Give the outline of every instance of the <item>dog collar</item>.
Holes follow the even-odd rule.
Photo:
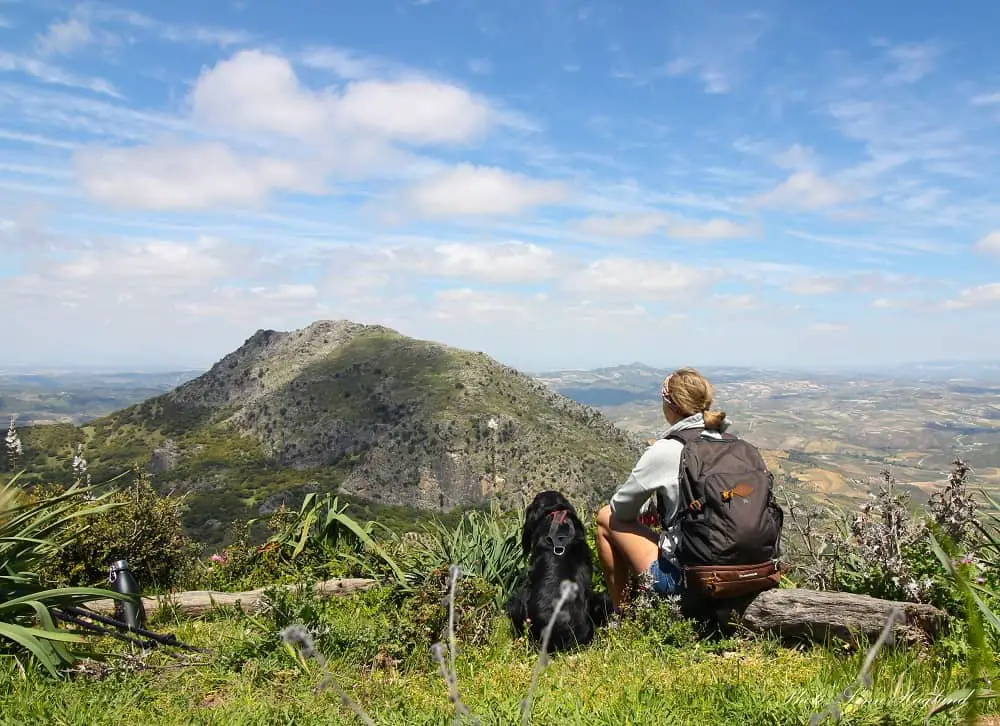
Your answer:
[[[566,547],[573,539],[575,532],[575,528],[572,520],[568,518],[568,511],[564,509],[560,510],[556,510],[551,513],[552,519],[548,533],[545,539],[551,544],[553,551],[556,556],[561,556],[565,553]]]

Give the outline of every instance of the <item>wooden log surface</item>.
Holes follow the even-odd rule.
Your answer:
[[[891,601],[858,594],[811,590],[799,588],[776,588],[759,593],[743,608],[736,608],[736,623],[754,632],[761,633],[774,633],[789,639],[824,641],[832,637],[853,641],[861,636],[874,641],[885,626],[894,608],[900,611],[894,632],[908,640],[912,638],[934,640],[946,626],[947,616],[945,612],[930,605]]]
[[[176,607],[182,612],[190,616],[202,615],[216,607],[237,605],[245,612],[252,612],[264,602],[266,587],[242,592],[228,592],[203,590],[182,592],[159,596],[141,598],[147,615],[151,615],[162,607]],[[375,580],[360,578],[347,578],[322,581],[315,584],[313,590],[319,595],[329,597],[346,595],[366,590],[377,584]],[[89,608],[103,614],[110,615],[114,611],[115,601],[109,598],[88,603]],[[287,589],[295,589],[297,585],[283,585]]]

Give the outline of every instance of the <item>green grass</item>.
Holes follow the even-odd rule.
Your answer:
[[[202,620],[159,620],[156,628],[176,633],[181,640],[218,650],[201,664],[184,666],[160,653],[149,657],[150,670],[118,673],[99,680],[79,678],[58,684],[30,671],[25,678],[8,662],[0,661],[0,678],[10,684],[0,707],[2,723],[93,725],[127,723],[190,724],[360,724],[342,705],[333,689],[313,693],[323,675],[314,659],[302,666],[278,641],[277,626],[307,613],[335,680],[380,724],[448,724],[455,716],[441,676],[424,645],[394,665],[385,665],[398,622],[382,592],[376,592],[301,607],[278,617],[225,614]],[[644,630],[628,621],[617,629],[603,631],[590,647],[574,654],[556,656],[541,676],[535,694],[532,724],[803,724],[829,705],[856,677],[865,652],[848,654],[820,647],[786,648],[767,640],[722,642],[693,641],[681,625]],[[537,653],[527,642],[513,639],[504,620],[494,616],[479,643],[459,643],[457,670],[462,699],[483,724],[518,724],[520,703],[527,693]],[[883,650],[876,662],[873,686],[841,705],[842,724],[912,724],[922,722],[936,697],[956,687],[958,675],[930,650]],[[954,723],[955,716],[944,715],[930,723]]]

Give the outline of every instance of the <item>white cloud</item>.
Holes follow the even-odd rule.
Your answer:
[[[419,278],[445,278],[467,284],[513,284],[540,283],[558,278],[570,271],[580,267],[580,263],[551,249],[536,244],[513,241],[498,243],[447,242],[425,245],[424,240],[409,244],[375,247],[368,245],[353,245],[334,248],[322,256],[331,269],[328,285],[342,291],[347,287],[350,296],[357,296],[377,288],[387,289],[389,285],[407,287]]]
[[[4,29],[13,27],[12,22],[6,17],[0,14],[0,29]]]
[[[816,332],[825,333],[838,333],[848,331],[848,326],[840,323],[822,322],[817,322],[811,326],[811,329]]]
[[[833,278],[820,276],[812,276],[793,281],[787,288],[789,292],[801,295],[822,295],[831,294],[839,291],[842,285],[842,281]]]
[[[419,143],[446,143],[471,141],[484,133],[492,122],[492,110],[487,102],[454,85],[426,80],[387,81],[370,80],[350,82],[341,92],[331,90],[313,91],[302,87],[291,64],[283,57],[256,50],[242,51],[201,73],[191,94],[192,110],[196,118],[224,127],[254,132],[266,132],[315,141],[340,135],[372,135],[386,139]]]
[[[87,283],[114,284],[117,290],[124,284],[142,289],[157,285],[188,288],[198,286],[209,280],[223,276],[227,270],[226,262],[216,254],[220,242],[209,238],[204,238],[191,245],[159,241],[151,241],[125,247],[118,247],[83,254],[74,260],[53,267],[50,276],[61,283]]]
[[[717,294],[712,296],[713,303],[723,310],[747,310],[759,307],[759,301],[752,295],[745,293],[739,294]]]
[[[51,335],[17,354],[30,361],[63,361],[71,365],[101,364],[119,367],[207,364],[242,343],[249,334],[262,327],[298,327],[330,314],[317,299],[317,290],[306,284],[259,279],[263,261],[259,250],[205,237],[188,242],[157,240],[107,240],[62,262],[38,260],[30,272],[7,280],[0,290],[0,306],[9,310],[30,303],[32,316],[7,314],[4,325],[20,337],[32,337],[30,331],[43,323]]]
[[[590,217],[581,221],[578,226],[581,231],[597,236],[618,237],[641,237],[648,236],[664,228],[669,221],[669,216],[659,213],[641,213],[629,215],[621,215],[610,217]]]
[[[667,64],[665,68],[666,74],[673,77],[688,75],[695,75],[702,82],[705,93],[711,95],[725,94],[731,90],[732,85],[726,74],[717,68],[689,57],[678,57]]]
[[[408,212],[424,218],[440,218],[481,215],[518,215],[532,208],[563,202],[568,196],[568,188],[562,182],[536,180],[526,176],[494,167],[477,166],[463,164],[435,175],[405,190],[401,195],[400,203]]]
[[[249,269],[242,253],[213,238],[201,237],[190,244],[158,240],[132,241],[114,241],[98,244],[64,262],[39,261],[34,271],[10,280],[4,294],[31,300],[32,307],[44,316],[59,317],[53,310],[72,309],[94,315],[94,319],[125,304],[142,307],[149,316],[160,305],[169,305],[187,296],[200,296],[210,292],[212,283],[232,274],[237,274]],[[153,316],[159,324],[162,320],[162,311]]]
[[[431,264],[424,267],[424,274],[462,278],[470,280],[498,283],[516,283],[537,282],[553,278],[557,273],[555,254],[550,250],[534,244],[513,242],[496,245],[476,245],[455,243],[440,245],[435,248]]]
[[[533,307],[532,303],[544,303],[548,298],[544,295],[527,296],[491,291],[480,291],[469,288],[454,288],[437,291],[434,295],[438,305],[432,309],[431,315],[437,319],[469,321],[476,320],[483,322],[487,319],[523,319],[531,317]]]
[[[909,300],[897,299],[893,299],[884,297],[880,297],[872,300],[870,304],[871,308],[888,310],[891,309],[904,309],[912,306],[913,302]]]
[[[708,287],[717,275],[702,269],[684,266],[673,262],[620,258],[605,258],[591,263],[579,271],[564,277],[561,283],[565,289],[582,295],[586,298],[622,297],[635,300],[659,300],[676,299]]]
[[[640,213],[589,217],[579,222],[578,228],[586,234],[597,236],[623,238],[648,236],[662,231],[665,235],[673,238],[695,240],[718,240],[754,236],[757,232],[755,227],[742,225],[727,219],[692,220],[680,219],[660,212],[644,212]]]
[[[46,32],[39,37],[37,42],[40,53],[46,54],[56,53],[66,55],[95,41],[95,36],[87,19],[81,14],[77,13],[63,21],[53,23],[47,28]]]
[[[439,143],[468,141],[479,137],[488,127],[491,121],[491,109],[485,101],[476,98],[466,90],[452,85],[427,81],[382,82],[373,81],[351,84],[338,100],[335,116],[349,129],[375,133],[389,138],[421,143]]]
[[[284,190],[316,194],[323,193],[321,176],[306,163],[261,156],[239,156],[223,144],[214,141],[190,146],[119,149],[86,148],[79,151],[76,158],[77,173],[82,188],[89,197],[115,207],[167,210],[196,210],[210,208],[221,204],[258,205],[273,191]]]
[[[44,83],[88,90],[101,94],[117,98],[122,98],[120,94],[111,83],[101,78],[80,76],[63,70],[41,59],[16,55],[6,52],[0,51],[0,72],[19,72],[30,76]]]
[[[975,246],[975,250],[979,252],[995,256],[1000,258],[1000,230],[996,230],[988,234],[979,240]]]
[[[946,310],[959,310],[985,306],[1000,303],[1000,283],[990,283],[964,289],[959,293],[958,297],[944,302],[941,306]]]
[[[730,220],[722,219],[713,219],[702,222],[694,221],[677,222],[668,226],[667,235],[676,238],[698,240],[715,240],[739,238],[754,236],[757,232],[755,227],[738,224]]]
[[[750,200],[753,206],[775,208],[813,210],[837,206],[858,198],[857,192],[810,171],[802,171],[794,173],[772,190]]]
[[[262,299],[274,301],[299,301],[316,299],[319,295],[319,291],[313,284],[279,284],[272,288],[264,286],[257,286],[250,289],[250,292],[261,297]]]

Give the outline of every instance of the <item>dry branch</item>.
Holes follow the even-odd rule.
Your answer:
[[[246,612],[254,610],[264,602],[266,587],[249,591],[235,592],[210,591],[206,590],[190,591],[155,597],[142,597],[143,603],[147,615],[151,615],[162,607],[175,607],[185,614],[191,616],[203,615],[215,607],[236,605]],[[360,578],[326,580],[315,584],[313,589],[316,594],[329,597],[346,595],[366,590],[377,584],[375,580]],[[89,607],[98,612],[109,614],[114,611],[114,600],[106,599],[89,603]],[[294,589],[296,585],[284,585],[288,589]]]

